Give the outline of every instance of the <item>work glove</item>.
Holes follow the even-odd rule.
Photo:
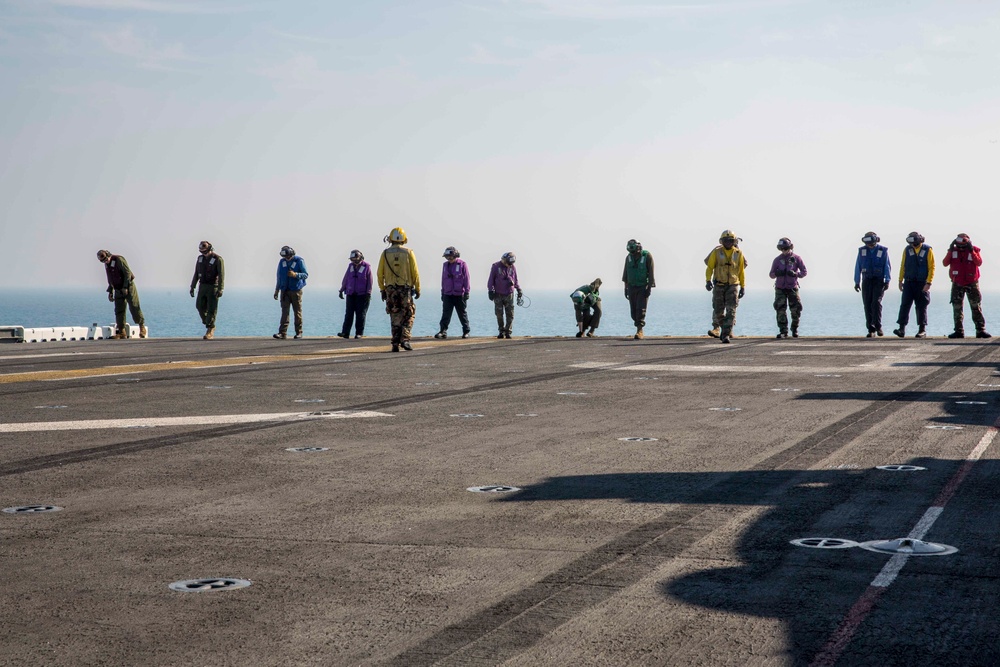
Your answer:
[[[297,277],[297,273],[290,269],[289,269],[286,276],[294,278]]]
[[[419,299],[420,297],[420,291],[413,288],[412,293],[414,299]]]
[[[195,296],[195,290],[193,286],[191,289],[190,287],[190,296],[193,297]]]
[[[624,295],[627,300],[629,297],[629,291],[627,287],[624,290]]]
[[[387,299],[387,294],[385,290],[381,290],[380,293],[381,299],[384,303]]]
[[[342,300],[345,298],[343,289],[342,291],[341,289],[338,293],[340,299]]]
[[[278,300],[279,298],[279,290],[275,290],[273,296],[274,300]]]
[[[883,289],[883,293],[889,289],[890,282],[885,282],[884,285]]]
[[[523,298],[523,292],[519,289],[517,289],[517,299],[519,299],[519,300]]]
[[[898,283],[898,285],[899,291],[903,292],[904,282],[905,281],[900,280]]]
[[[123,297],[127,298],[129,294],[129,290],[127,288],[122,290],[121,290]]]
[[[223,290],[219,289],[215,289],[214,294],[216,298],[221,299],[223,295]]]
[[[645,292],[645,296],[646,298],[650,297],[651,293],[651,289],[650,287],[646,287]]]
[[[707,291],[712,291],[713,288],[712,281],[708,280],[710,281],[706,281],[706,285],[705,286]]]
[[[114,296],[112,292],[108,292],[108,298],[109,302],[113,302],[114,300]]]
[[[745,288],[741,286],[738,293],[738,298],[742,299],[744,297],[745,293]]]
[[[856,292],[860,292],[861,291],[861,287],[860,283],[855,283],[854,288]]]
[[[467,303],[469,299],[469,295],[470,296],[468,292],[465,292],[462,297],[463,303]]]
[[[441,297],[441,301],[444,302],[446,301],[446,296],[442,291]]]
[[[495,293],[493,290],[489,290],[488,293],[488,298],[491,302],[494,301],[495,297]]]

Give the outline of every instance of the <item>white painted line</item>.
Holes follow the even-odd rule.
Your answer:
[[[319,412],[301,412],[173,417],[67,421],[12,423],[0,424],[0,433],[36,432],[55,431],[112,429],[150,427],[216,425],[299,420],[362,418],[383,417],[391,417],[391,414],[371,411],[323,411]]]
[[[72,352],[54,353],[34,354],[16,355],[0,356],[0,360],[12,360],[57,357],[95,355],[107,355],[113,353],[109,351],[103,352]]]
[[[692,365],[670,364],[641,364],[622,366],[616,363],[606,362],[583,362],[570,365],[571,368],[596,369],[603,369],[633,372],[637,371],[664,372],[721,373],[725,374],[738,373],[792,373],[825,374],[829,375],[859,372],[869,370],[860,366],[831,368],[821,367],[791,366],[747,366],[725,365]],[[903,371],[908,369],[904,367],[886,366],[879,369],[889,371]]]

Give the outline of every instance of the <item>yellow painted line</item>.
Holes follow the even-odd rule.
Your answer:
[[[390,348],[372,347],[351,347],[296,354],[269,355],[223,358],[212,360],[186,361],[172,361],[153,363],[106,366],[84,369],[39,371],[4,374],[0,375],[0,384],[43,381],[58,381],[140,373],[225,367],[294,361],[308,361],[347,356],[353,356],[360,353],[387,353]],[[446,345],[464,345],[483,342],[467,339],[452,341],[434,341],[434,347]]]

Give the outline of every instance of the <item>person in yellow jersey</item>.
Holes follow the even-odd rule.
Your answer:
[[[380,256],[377,272],[377,278],[382,300],[386,303],[386,311],[390,316],[392,337],[391,342],[393,352],[399,352],[401,348],[408,351],[413,350],[410,343],[411,332],[415,317],[415,299],[420,297],[420,279],[415,255],[411,249],[404,247],[408,239],[403,229],[397,226],[383,239],[390,244]]]
[[[720,244],[713,249],[705,259],[706,269],[706,290],[713,293],[713,323],[719,323],[707,333],[713,337],[719,337],[722,343],[729,343],[735,323],[739,300],[745,295],[745,273],[746,261],[738,245],[739,240],[731,230],[724,230],[719,239]]]
[[[932,247],[926,244],[924,236],[914,230],[906,238],[907,247],[903,252],[899,273],[899,289],[902,294],[897,322],[899,327],[892,332],[902,339],[905,335],[905,328],[908,323],[911,307],[915,305],[918,328],[915,338],[925,338],[928,319],[927,312],[930,301],[930,291],[934,276],[935,261]]]

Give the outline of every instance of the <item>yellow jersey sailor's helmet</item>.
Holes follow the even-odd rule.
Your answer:
[[[730,240],[735,243],[737,240],[735,233],[731,230],[726,229],[722,232],[719,239],[720,243],[726,240]]]
[[[396,244],[404,244],[408,241],[405,231],[400,227],[396,227],[391,230],[384,240]]]

